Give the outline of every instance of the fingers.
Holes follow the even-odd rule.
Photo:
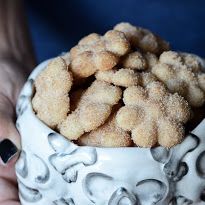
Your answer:
[[[18,132],[15,127],[14,120],[15,112],[11,102],[6,98],[0,95],[0,178],[2,177],[11,180],[15,180],[15,176],[14,165],[18,157],[18,151],[20,148],[20,138]]]
[[[8,200],[10,201],[5,201],[1,203],[0,204],[1,205],[20,205],[20,203],[18,201],[14,200]]]
[[[20,145],[20,139],[19,134],[16,128],[12,118],[6,116],[2,116],[0,112],[0,142],[4,143],[1,141],[7,139],[9,139],[19,150],[21,146]]]
[[[16,130],[14,122],[15,118],[15,111],[12,104],[9,100],[9,99],[2,95],[0,95],[0,205],[20,205],[18,197],[17,185],[16,181],[15,168],[14,170],[15,163],[18,157],[18,151],[20,147],[20,138],[17,130]]]
[[[18,192],[15,184],[11,181],[7,180],[3,178],[0,178],[0,205],[19,205],[21,204],[17,201],[19,200],[18,197]]]
[[[16,180],[15,169],[14,170],[15,163],[18,157],[18,148],[20,148],[20,139],[17,131],[13,122],[13,119],[11,113],[7,112],[0,112],[0,205],[20,205],[18,197]],[[11,108],[12,107],[8,107],[7,109]]]
[[[16,129],[11,119],[7,118],[2,118],[2,115],[0,118],[0,164],[0,177],[4,177],[4,178],[12,180],[15,179],[15,173],[14,166],[16,161],[18,157],[18,150],[20,147],[20,138]]]
[[[17,188],[16,179],[14,166],[18,156],[17,155],[17,148],[14,144],[14,143],[19,145],[17,146],[20,146],[18,134],[11,119],[8,121],[9,118],[2,118],[1,116],[0,120],[0,132],[5,134],[4,135],[0,135],[0,155],[2,159],[0,159],[0,205],[20,205],[18,197],[18,193]],[[2,140],[2,136],[6,136],[7,139]],[[8,122],[8,124],[4,127],[5,123]],[[3,123],[2,125],[1,123],[2,121]]]
[[[0,141],[2,141],[4,139],[9,139],[18,147],[16,148],[20,148],[20,138],[17,130],[16,129],[14,122],[15,120],[15,110],[13,107],[12,103],[5,97],[1,95],[0,96]]]
[[[16,161],[18,157],[18,148],[20,148],[20,138],[14,124],[14,120],[15,112],[13,108],[12,103],[6,98],[2,96],[0,96],[0,205],[20,205],[18,197],[16,179],[14,166]]]

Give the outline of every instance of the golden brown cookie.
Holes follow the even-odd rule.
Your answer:
[[[120,31],[124,33],[131,44],[132,47],[141,49],[144,52],[149,52],[159,55],[157,54],[161,54],[164,51],[169,50],[169,43],[168,43],[150,31],[146,29],[140,27],[136,27],[130,24],[131,23],[125,23],[124,22],[117,24],[114,28],[114,30],[116,30]]]
[[[33,108],[39,118],[49,126],[52,128],[54,128],[65,119],[69,110],[69,98],[68,94],[71,88],[72,84],[72,76],[70,72],[68,72],[67,67],[65,61],[59,57],[52,60],[45,69],[36,77],[35,84],[36,92],[32,101]]]
[[[71,63],[70,58],[70,53],[68,52],[66,53],[61,56],[65,61],[67,66],[70,66],[70,61]]]
[[[149,71],[151,70],[153,66],[155,66],[158,62],[158,58],[155,54],[148,52],[144,54],[144,56],[146,60],[147,66],[146,70]]]
[[[148,72],[144,72],[140,73],[141,72],[135,72],[135,71],[131,69],[126,69],[122,68],[120,69],[114,69],[106,71],[98,71],[95,75],[96,79],[102,81],[103,81],[114,84],[115,85],[124,87],[128,87],[136,85],[144,85],[148,83],[148,82],[157,81],[157,79],[152,73]]]
[[[159,63],[152,68],[152,72],[156,75],[158,79],[165,83],[168,88],[172,93],[177,92],[185,98],[189,102],[192,107],[198,107],[202,106],[205,102],[205,74],[202,70],[202,64],[198,57],[188,54],[183,54],[176,52],[172,51],[168,51],[161,54],[159,59]]]
[[[147,64],[146,60],[142,54],[140,52],[136,51],[131,53],[130,53],[124,57],[121,64],[122,64],[122,67],[132,69],[141,70],[145,70],[147,66]]]
[[[152,147],[159,144],[160,145],[169,148],[181,142],[184,136],[184,130],[183,123],[185,123],[189,120],[190,114],[190,110],[187,102],[182,97],[177,94],[170,94],[162,83],[158,82],[150,82],[145,88],[140,86],[134,86],[127,88],[124,92],[123,99],[125,106],[121,108],[118,112],[116,117],[117,125],[123,129],[131,132],[132,138],[135,144],[141,147]]]
[[[129,43],[122,32],[112,30],[107,32],[103,37],[95,33],[89,35],[85,37],[79,42],[77,46],[73,47],[70,52],[71,65],[71,69],[74,74],[78,78],[84,78],[93,75],[96,71],[101,70],[109,70],[113,68],[118,62],[121,56],[125,55],[129,51],[130,47]]]
[[[116,125],[116,113],[119,108],[120,108],[117,104],[113,109],[112,113],[108,120],[103,125],[98,128],[97,129],[85,134],[78,139],[78,144],[81,145],[91,146],[102,147],[128,147],[133,145],[129,132],[126,131]]]
[[[114,69],[106,71],[98,71],[95,76],[97,80],[103,81],[106,82],[111,83],[118,86],[128,87],[134,85],[138,85],[139,83],[139,73],[135,73],[134,70],[121,68],[122,69]]]
[[[90,87],[85,91],[80,100],[76,109],[70,114],[68,116],[59,127],[60,133],[66,137],[71,140],[76,140],[86,132],[89,132],[97,128],[103,124],[109,117],[111,113],[112,107],[117,104],[121,97],[122,92],[119,87],[113,86],[107,83],[98,81],[94,81]]]
[[[137,51],[127,54],[124,58],[123,57],[121,64],[123,68],[127,68],[137,70],[150,70],[158,61],[158,59],[156,55],[151,53],[147,53],[143,54]]]

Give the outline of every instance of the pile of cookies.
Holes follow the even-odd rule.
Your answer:
[[[202,71],[205,66],[203,60],[195,55],[170,51],[169,44],[158,36],[146,29],[140,27],[136,27],[128,23],[120,23],[102,36],[95,33],[89,35],[80,40],[79,43],[63,56],[53,59],[47,66],[38,76],[35,81],[35,92],[32,101],[33,108],[37,116],[50,127],[76,143],[80,145],[85,145],[103,147],[125,147],[130,146],[151,147],[160,145],[169,148],[181,142],[185,136],[185,127],[192,117],[195,109],[200,110],[205,103],[205,73]]]

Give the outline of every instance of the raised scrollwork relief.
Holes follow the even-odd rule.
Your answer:
[[[85,194],[94,204],[98,204],[99,201],[103,204],[114,205],[119,205],[123,204],[130,205],[156,204],[161,201],[166,194],[168,188],[164,183],[158,180],[154,179],[148,179],[140,181],[132,188],[128,187],[124,182],[113,178],[112,177],[102,173],[89,173],[84,180],[83,185],[83,189]]]
[[[49,180],[49,171],[48,167],[44,161],[44,160],[34,154],[29,153],[29,160],[25,151],[21,151],[21,153],[19,159],[16,164],[16,171],[18,179],[19,189],[20,196],[26,201],[31,202],[36,202],[42,199],[42,195],[39,190],[33,187],[26,186],[22,181],[24,179],[25,181],[28,177],[28,175],[30,175],[29,180],[30,180],[34,183],[39,185],[40,186],[45,183]]]
[[[169,179],[173,181],[177,181],[181,180],[182,177],[186,175],[188,171],[188,167],[186,163],[183,160],[187,153],[191,152],[195,149],[196,149],[199,144],[199,139],[197,136],[190,134],[185,139],[182,143],[168,150],[168,149],[161,147],[152,148],[150,149],[153,159],[165,165],[163,169],[165,174]]]
[[[59,134],[51,133],[48,137],[49,143],[55,152],[56,153],[52,155],[48,158],[52,166],[60,173],[61,173],[65,181],[69,183],[74,182],[77,180],[78,171],[84,167],[92,165],[97,161],[97,153],[95,148],[93,147],[81,147],[73,146],[66,140],[67,141],[65,144],[65,139],[60,135]]]
[[[68,199],[61,198],[61,199],[53,201],[53,205],[75,205],[74,201],[72,201],[74,200],[70,198]]]
[[[27,108],[27,107],[29,103],[30,93],[33,89],[33,85],[34,81],[33,79],[28,79],[24,86],[22,93],[19,97],[16,108],[17,117],[18,116],[22,115]]]

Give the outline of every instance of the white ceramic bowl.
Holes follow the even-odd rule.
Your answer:
[[[26,83],[20,95],[17,107],[18,120],[16,124],[22,139],[22,151],[19,159],[16,165],[16,170],[19,186],[19,194],[22,205],[90,205],[94,204],[99,205],[150,205],[154,204],[163,205],[174,205],[205,204],[205,120],[203,120],[185,140],[180,144],[169,150],[159,147],[153,149],[132,147],[130,148],[111,148],[81,147],[74,144],[48,127],[37,118],[32,110],[31,101],[33,90],[33,84],[34,80],[40,71],[43,70],[49,61],[49,60],[40,64],[32,73]]]

